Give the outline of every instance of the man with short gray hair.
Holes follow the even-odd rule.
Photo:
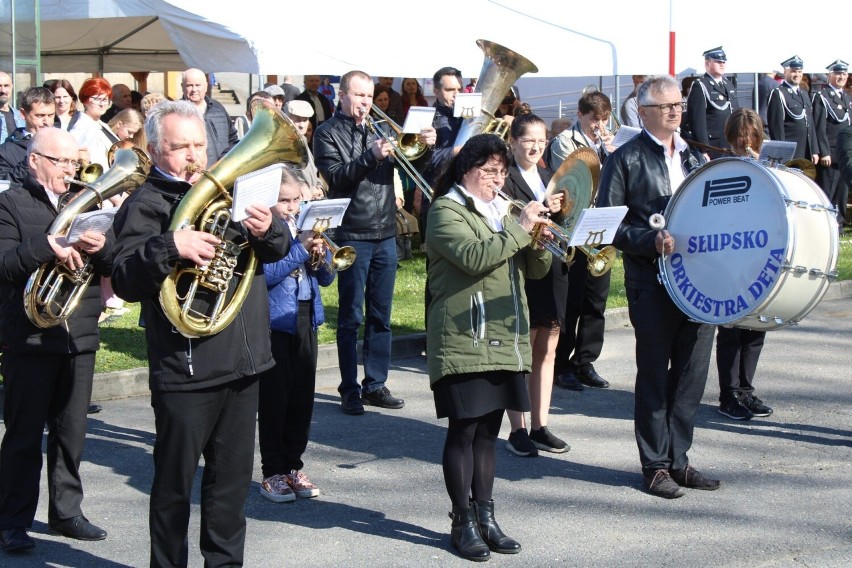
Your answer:
[[[207,95],[208,87],[207,77],[202,70],[191,68],[183,72],[182,79],[183,99],[192,102],[202,114],[206,126],[207,142],[207,163],[211,166],[224,155],[238,142],[239,138],[230,116],[222,104]]]

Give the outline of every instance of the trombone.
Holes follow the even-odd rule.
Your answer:
[[[392,145],[392,153],[401,170],[405,172],[414,182],[417,187],[430,202],[433,198],[432,189],[420,173],[410,161],[420,158],[429,147],[417,140],[417,134],[403,133],[401,127],[386,114],[373,105],[372,110],[381,118],[377,120],[367,113],[365,117],[365,121],[370,130]],[[396,134],[398,138],[393,138],[380,127],[381,123],[386,123]],[[361,107],[363,113],[367,107]]]

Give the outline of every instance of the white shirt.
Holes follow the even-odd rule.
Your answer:
[[[546,188],[538,172],[537,167],[533,167],[530,171],[526,171],[517,166],[516,166],[527,184],[533,192],[537,201],[542,202],[544,199]]]
[[[507,215],[509,207],[509,203],[503,199],[496,198],[490,201],[486,201],[472,194],[460,185],[454,186],[460,193],[455,195],[451,191],[447,196],[464,205],[464,199],[462,195],[469,197],[472,201],[476,210],[485,217],[494,231],[503,231],[503,226],[502,219]]]
[[[670,148],[665,145],[651,133],[646,130],[651,138],[664,149],[664,156],[668,172],[668,176],[673,195],[676,192],[686,177],[683,168],[681,161],[681,152],[687,149],[688,145],[682,139],[676,131],[673,135],[674,151],[669,155]]]

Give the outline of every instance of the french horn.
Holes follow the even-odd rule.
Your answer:
[[[67,320],[77,307],[94,275],[94,267],[84,254],[84,264],[82,268],[72,271],[63,263],[55,260],[42,264],[28,279],[24,293],[24,309],[29,320],[39,328],[51,328]],[[83,186],[82,190],[73,197],[59,213],[48,230],[48,235],[65,236],[76,216],[112,197],[123,192],[131,192],[144,183],[151,166],[150,159],[141,149],[135,148],[117,150],[111,169],[90,183],[66,177],[67,182]]]
[[[210,233],[221,240],[214,257],[206,266],[178,264],[161,285],[159,300],[166,317],[183,336],[193,338],[214,335],[227,327],[236,318],[250,290],[257,267],[257,258],[244,237],[227,238],[235,231],[228,231],[231,220],[232,190],[237,178],[242,175],[278,163],[288,163],[300,170],[307,165],[308,151],[305,141],[288,118],[278,110],[259,100],[252,105],[253,120],[249,130],[236,146],[209,170],[201,172],[202,176],[185,195],[176,208],[168,230],[175,231],[189,228]]]

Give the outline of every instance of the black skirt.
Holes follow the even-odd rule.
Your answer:
[[[432,385],[433,394],[438,418],[450,418],[454,419],[477,418],[498,409],[505,409],[525,412],[530,410],[530,403],[524,373],[509,371],[487,371],[489,372],[446,375]]]
[[[558,326],[561,330],[564,326],[569,286],[568,274],[568,266],[554,256],[550,269],[544,278],[535,280],[529,279],[525,281],[525,288],[531,328],[543,327],[549,328]]]

